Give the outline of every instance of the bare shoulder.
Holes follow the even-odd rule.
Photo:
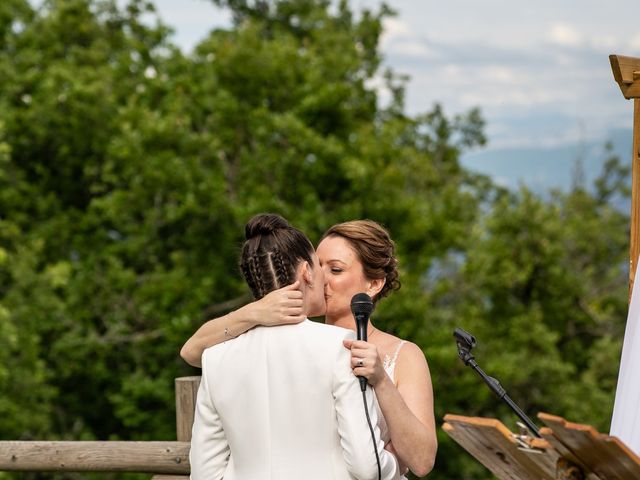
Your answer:
[[[376,346],[380,358],[386,361],[394,356],[398,347],[402,341],[402,339],[381,330],[376,330],[373,335],[371,335],[368,341]]]
[[[412,342],[406,341],[399,353],[397,361],[397,371],[398,383],[411,378],[430,378],[429,368],[423,350],[416,344]]]
[[[406,363],[427,364],[426,358],[424,353],[420,346],[414,343],[406,340],[400,352],[399,357],[399,362],[401,359]]]
[[[375,342],[381,355],[385,355],[393,356],[397,351],[397,370],[403,370],[418,367],[428,368],[425,356],[421,348],[416,344],[380,330],[380,335]]]
[[[414,343],[406,340],[400,352],[406,359],[410,359],[414,361],[426,362],[426,358],[422,349],[418,345]]]

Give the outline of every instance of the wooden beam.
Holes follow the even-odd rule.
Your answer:
[[[138,441],[0,441],[0,471],[62,471],[85,472],[91,471],[110,472],[126,472],[172,474],[186,474],[190,473],[189,456],[190,442]]]
[[[640,98],[640,58],[630,57],[618,55],[610,55],[609,57],[611,66],[615,81],[617,82],[625,98],[629,99],[634,98]]]

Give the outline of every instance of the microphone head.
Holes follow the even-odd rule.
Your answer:
[[[351,302],[351,310],[353,314],[358,316],[363,315],[367,317],[372,313],[374,306],[371,297],[365,293],[358,293],[352,297]]]

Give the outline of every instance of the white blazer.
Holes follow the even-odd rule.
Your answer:
[[[258,327],[232,340],[206,349],[202,358],[202,380],[199,388],[190,451],[191,479],[196,480],[318,480],[377,479],[377,466],[358,379],[353,374],[350,363],[350,352],[342,345],[342,340],[356,336],[349,330],[304,320],[301,324],[272,327]],[[378,426],[378,414],[374,408],[371,387],[367,387],[366,398],[382,467],[382,479],[399,479],[399,468],[395,457],[384,449]]]

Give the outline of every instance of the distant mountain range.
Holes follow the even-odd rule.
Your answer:
[[[498,184],[516,190],[521,183],[537,193],[544,193],[553,188],[558,188],[566,191],[572,187],[578,171],[587,187],[591,186],[594,179],[598,177],[608,156],[605,152],[605,142],[611,142],[615,154],[619,156],[623,163],[630,164],[632,149],[632,129],[617,129],[611,131],[604,140],[598,141],[572,144],[555,147],[538,147],[494,149],[490,147],[463,155],[461,161],[466,168],[488,175]]]

